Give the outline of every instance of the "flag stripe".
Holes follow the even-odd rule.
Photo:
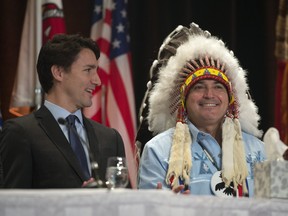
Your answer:
[[[115,61],[111,61],[111,70],[114,71],[113,76],[110,80],[111,82],[111,89],[115,96],[114,97],[118,104],[123,104],[117,108],[121,111],[121,116],[125,119],[125,123],[128,131],[129,131],[130,142],[133,142],[134,139],[133,126],[134,128],[133,121],[131,114],[131,107],[129,103],[128,96],[125,87],[126,87],[124,82],[119,73],[115,73],[118,72],[118,67],[122,66],[120,65],[115,64]]]
[[[121,68],[123,68],[123,70],[119,70],[122,72],[125,71],[130,71],[130,76],[127,76],[127,74],[120,73],[123,75],[121,75],[123,80],[125,79],[127,80],[125,84],[126,90],[126,92],[128,96],[129,105],[130,107],[134,107],[134,96],[133,92],[134,92],[132,76],[132,71],[130,61],[131,63],[131,56],[129,52],[127,55],[123,55],[121,58],[117,58],[116,61],[117,62],[116,65],[121,65]],[[129,111],[134,113],[130,116],[133,118],[133,122],[136,122],[135,116],[136,117],[135,113],[135,109],[133,109]],[[122,58],[124,59],[121,59]]]
[[[103,39],[99,39],[98,38],[97,43],[101,48],[101,58],[99,60],[99,67],[101,67],[104,71],[108,72],[109,70],[109,61],[110,63],[109,54],[110,45],[109,41]]]

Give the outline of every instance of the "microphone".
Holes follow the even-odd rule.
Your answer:
[[[92,176],[96,180],[90,181],[88,181],[88,183],[81,187],[86,188],[105,188],[105,184],[103,182],[100,178],[98,173],[99,169],[99,167],[98,163],[95,159],[94,156],[91,151],[89,146],[84,139],[80,136],[79,135],[77,131],[75,131],[75,128],[70,126],[66,119],[62,118],[58,118],[58,120],[57,120],[59,124],[64,125],[70,129],[72,129],[75,133],[79,139],[87,148],[90,162],[91,166]]]

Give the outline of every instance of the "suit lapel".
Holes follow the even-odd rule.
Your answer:
[[[58,124],[51,113],[50,112],[45,106],[43,106],[38,110],[34,113],[34,114],[40,125],[47,135],[48,137],[56,146],[63,155],[63,156],[68,162],[80,178],[81,178],[83,182],[85,179],[79,163],[77,158],[72,149],[70,145]]]

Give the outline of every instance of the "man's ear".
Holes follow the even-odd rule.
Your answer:
[[[63,74],[64,72],[63,67],[58,66],[56,65],[52,65],[51,69],[52,75],[53,76],[55,80],[61,81],[63,78]]]

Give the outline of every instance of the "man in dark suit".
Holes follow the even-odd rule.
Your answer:
[[[0,137],[0,154],[3,170],[3,178],[2,187],[7,188],[78,188],[98,177],[104,182],[108,156],[125,156],[123,141],[119,133],[114,129],[106,127],[85,117],[81,110],[92,105],[92,93],[96,86],[102,84],[97,72],[100,53],[98,46],[90,39],[75,35],[56,35],[53,39],[47,42],[41,49],[38,57],[37,68],[38,76],[42,87],[45,93],[45,100],[40,109],[26,116],[8,120],[4,124],[3,130]],[[84,162],[79,159],[73,149],[70,136],[71,132],[77,132],[84,158]],[[76,118],[74,131],[69,132],[70,127],[66,119],[70,114]],[[94,162],[98,162],[99,168],[93,169]],[[82,163],[87,167],[88,173],[83,170]]]

